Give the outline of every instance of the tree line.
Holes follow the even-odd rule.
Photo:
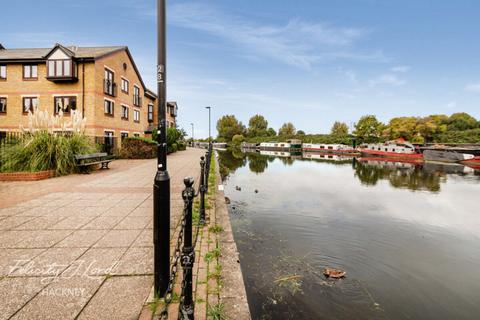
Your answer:
[[[247,127],[233,115],[225,115],[217,121],[218,140],[227,142],[240,143],[244,141],[258,141],[276,140],[280,138],[299,138],[305,141],[321,143],[350,143],[353,138],[361,142],[371,142],[402,138],[417,143],[441,142],[446,143],[480,143],[480,121],[467,113],[461,112],[449,116],[441,114],[422,117],[397,117],[390,119],[388,123],[382,123],[373,115],[364,115],[354,124],[352,133],[346,123],[337,120],[331,127],[329,135],[307,134],[301,130],[297,130],[291,122],[284,123],[277,131],[268,126],[268,122],[264,116],[258,114],[251,117]]]

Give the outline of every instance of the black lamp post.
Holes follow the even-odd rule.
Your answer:
[[[192,147],[194,147],[195,146],[194,141],[194,123],[191,123],[192,129]]]
[[[157,17],[158,21],[157,30],[157,60],[158,108],[157,141],[157,170],[154,182],[154,215],[153,219],[154,223],[153,235],[154,247],[154,289],[157,296],[163,296],[168,288],[170,273],[169,267],[170,261],[170,178],[167,169],[166,104],[166,0],[157,0]]]
[[[211,142],[211,106],[207,106],[206,109],[208,109],[209,119],[209,142]]]

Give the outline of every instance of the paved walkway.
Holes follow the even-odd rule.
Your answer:
[[[112,162],[110,170],[98,171],[88,175],[74,175],[33,182],[0,182],[0,319],[138,319],[153,284],[152,214],[153,210],[152,188],[156,162],[152,160],[119,160]],[[169,156],[169,171],[171,176],[172,206],[171,228],[174,232],[183,204],[181,194],[184,176],[193,176],[198,182],[199,168],[199,157],[204,154],[204,150],[190,149]]]

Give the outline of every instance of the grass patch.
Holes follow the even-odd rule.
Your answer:
[[[219,248],[215,248],[217,249],[212,250],[205,254],[204,260],[207,262],[211,262],[212,260],[221,256],[221,252]]]
[[[221,226],[217,225],[213,226],[212,225],[209,229],[210,232],[214,233],[218,233],[223,232],[223,228]]]
[[[216,279],[217,281],[221,280],[221,274],[222,266],[219,264],[217,264],[214,272],[209,272],[207,279]]]
[[[208,319],[217,320],[226,320],[228,319],[225,313],[225,306],[222,302],[218,304],[211,306],[209,306],[207,310],[207,315]]]

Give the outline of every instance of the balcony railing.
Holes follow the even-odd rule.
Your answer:
[[[106,79],[104,79],[104,93],[110,96],[114,96],[113,97],[117,95],[117,84],[114,82],[110,80]]]

